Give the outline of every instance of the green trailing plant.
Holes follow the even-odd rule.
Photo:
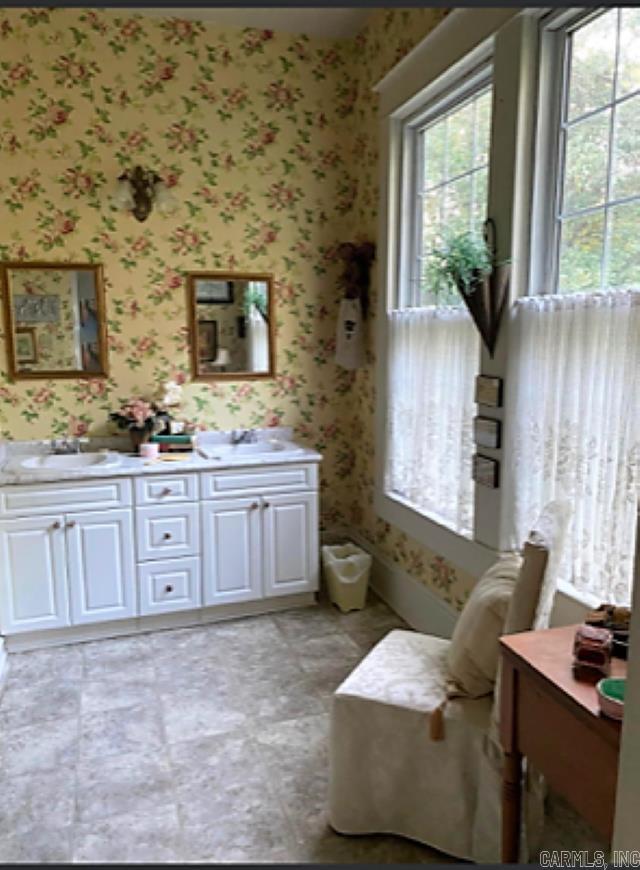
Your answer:
[[[447,234],[442,237],[442,241],[431,250],[426,274],[428,291],[437,297],[450,296],[452,290],[463,295],[473,293],[481,280],[491,274],[493,269],[492,254],[484,238],[477,232],[465,232],[458,234]]]
[[[257,309],[265,321],[268,322],[267,303],[266,294],[262,291],[254,287],[249,286],[245,291],[243,301],[245,316],[249,317],[253,308]]]

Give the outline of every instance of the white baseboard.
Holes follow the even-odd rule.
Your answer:
[[[458,616],[457,612],[426,586],[418,582],[354,530],[330,530],[322,536],[323,543],[332,543],[349,539],[373,556],[373,560],[370,584],[374,590],[385,602],[415,630],[445,638],[450,638]]]

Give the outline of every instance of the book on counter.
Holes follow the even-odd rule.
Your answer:
[[[194,436],[187,434],[170,434],[168,435],[152,435],[150,439],[151,443],[159,443],[160,452],[191,452],[193,449],[193,442]]]

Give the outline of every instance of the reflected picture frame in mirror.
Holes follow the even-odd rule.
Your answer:
[[[190,355],[192,381],[215,381],[273,379],[276,371],[275,326],[275,306],[272,273],[200,271],[186,273],[186,286]],[[233,343],[248,339],[244,321],[246,314],[245,301],[250,288],[240,286],[251,282],[266,284],[266,308],[259,309],[263,337],[266,329],[267,345],[263,345],[262,357],[267,363],[265,369],[253,370],[246,368],[228,369],[233,363],[234,350]],[[251,355],[247,348],[245,358],[248,366]],[[215,344],[215,359],[211,359],[211,349]],[[245,312],[242,316],[237,313],[241,311]]]
[[[92,379],[108,377],[108,357],[103,269],[102,264],[32,261],[5,261],[0,264],[0,276],[4,313],[7,370],[10,381],[53,379]],[[77,365],[63,368],[49,367],[45,363],[42,368],[29,368],[43,363],[42,342],[39,338],[39,331],[57,322],[60,317],[60,300],[56,295],[40,296],[36,293],[14,292],[15,288],[23,289],[20,279],[28,272],[42,272],[44,281],[47,272],[67,274],[72,271],[92,274],[93,284],[91,297],[82,297],[82,283],[79,279],[71,285],[77,289],[74,298],[74,339],[76,343],[71,349]]]

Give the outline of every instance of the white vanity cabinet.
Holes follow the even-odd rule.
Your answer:
[[[43,515],[38,517],[4,520],[0,521],[0,568],[2,576],[0,587],[0,628],[3,634],[59,628],[70,625],[70,618],[67,586],[64,520],[63,515]]]
[[[318,520],[317,467],[312,465],[262,468],[244,468],[204,474],[202,491],[205,499],[202,506],[204,603],[208,605],[246,601],[315,591],[318,586]]]
[[[0,587],[0,630],[8,634],[100,622],[134,616],[136,611],[132,523],[131,510],[123,509],[80,513],[42,515],[0,521],[0,545],[2,576]]]
[[[274,609],[273,599],[282,598],[281,608],[297,602],[310,603],[318,584],[318,470],[316,462],[278,463],[148,474],[0,487],[0,632],[9,638],[20,634],[22,649],[39,641],[30,635],[54,629],[47,643],[64,634],[84,639],[140,629],[150,624],[149,616],[163,619],[158,625],[185,624]]]

